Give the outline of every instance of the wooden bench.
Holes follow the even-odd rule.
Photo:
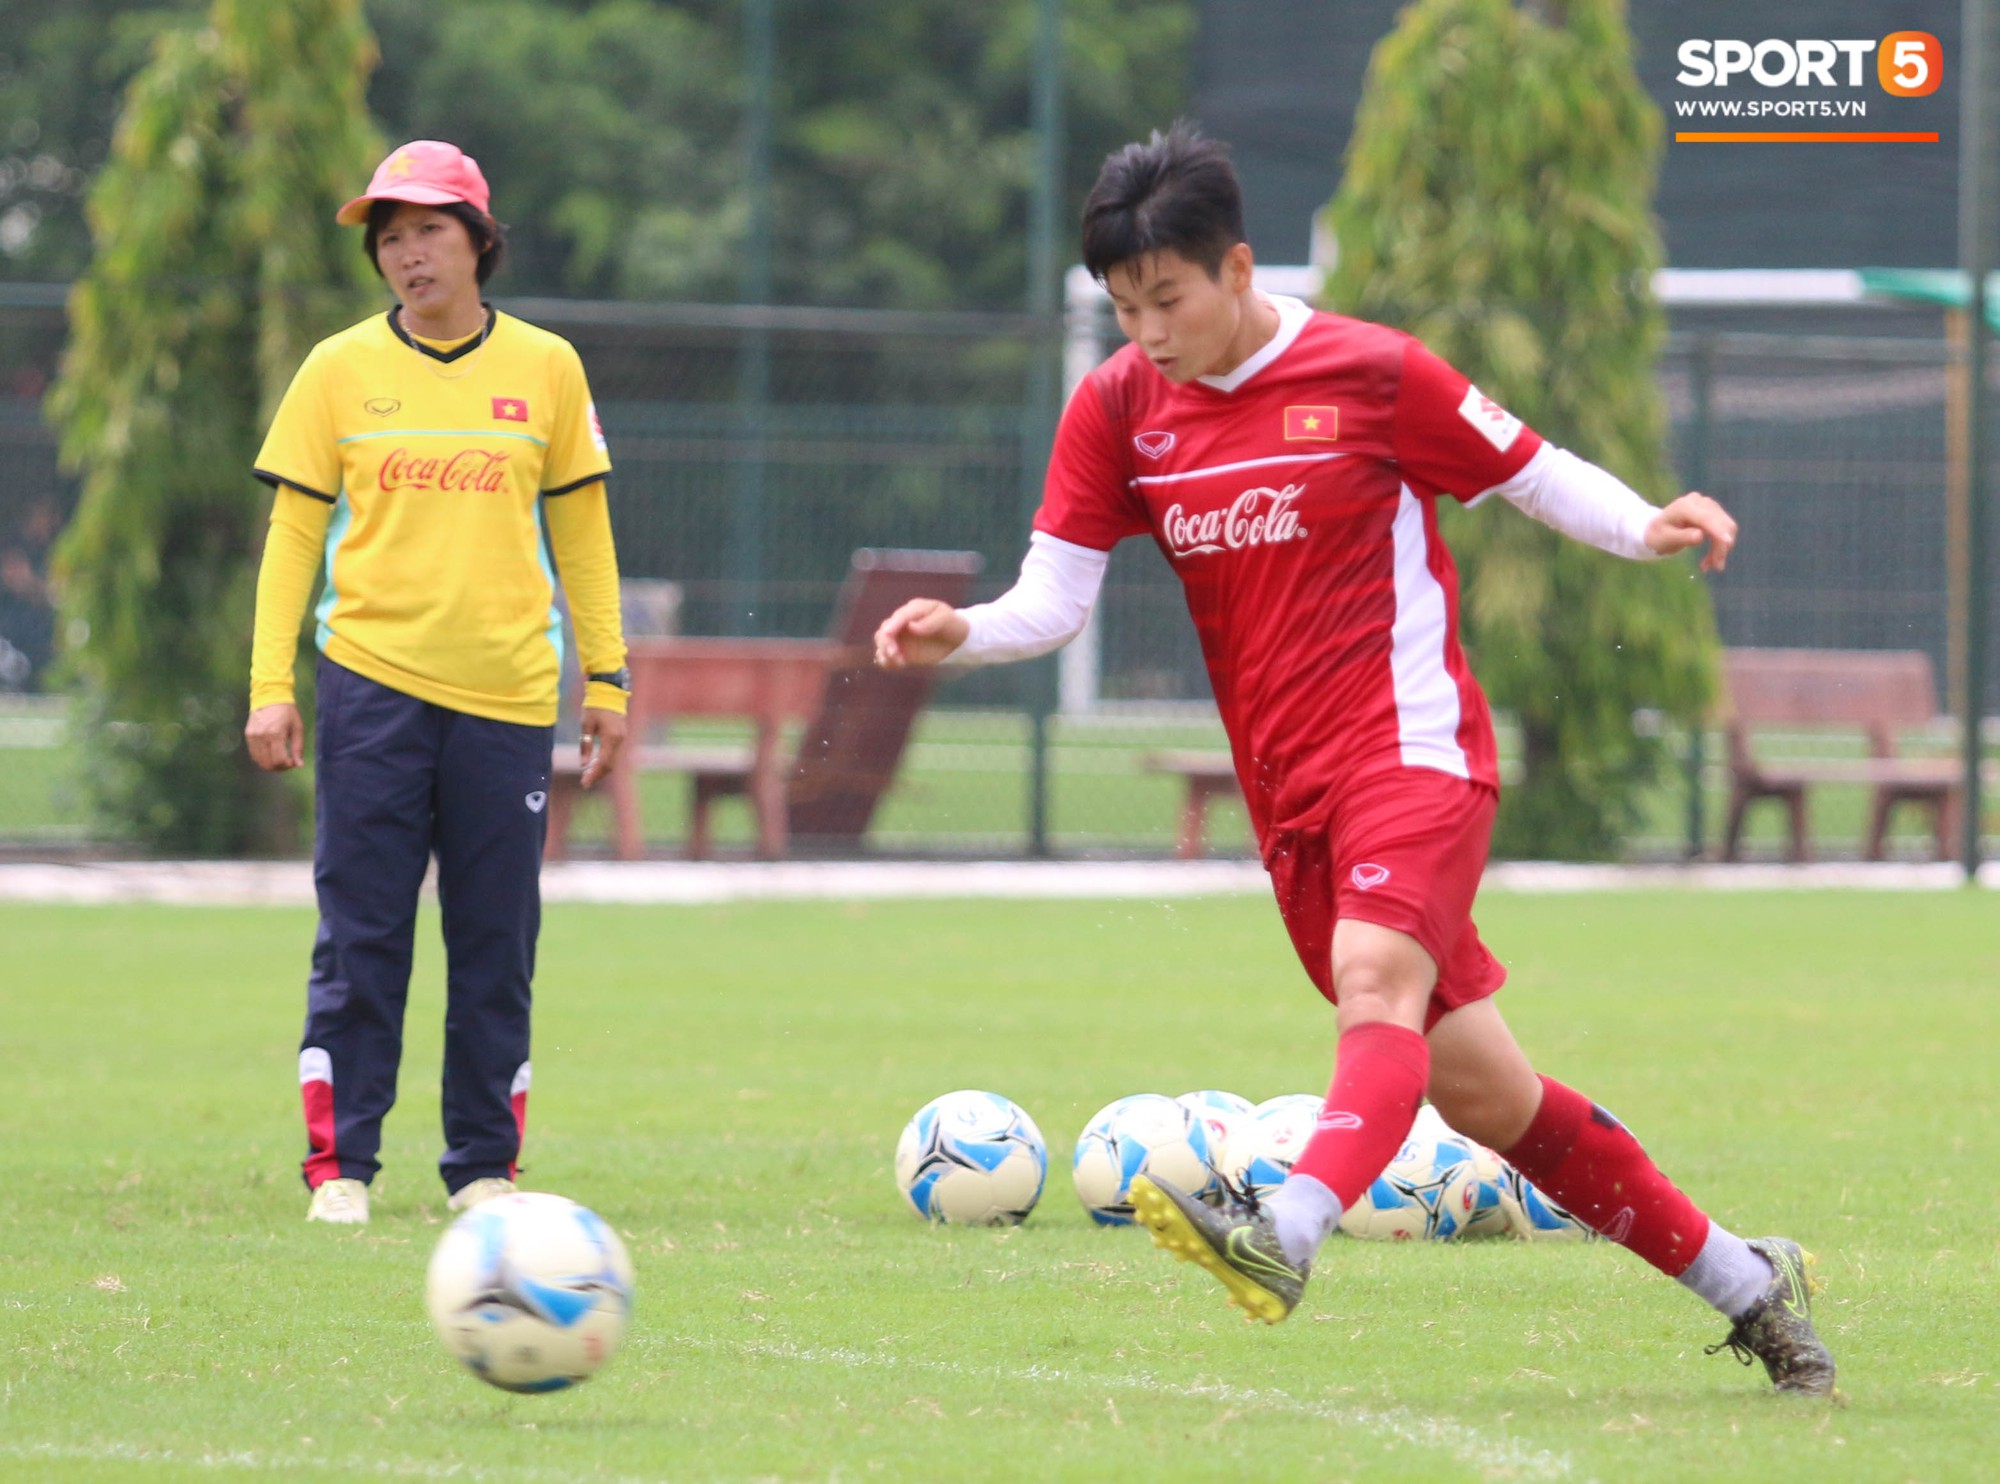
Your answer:
[[[1240,785],[1230,753],[1210,750],[1161,750],[1146,754],[1140,762],[1145,771],[1175,775],[1184,780],[1185,790],[1175,855],[1182,859],[1198,859],[1205,853],[1209,804],[1216,798],[1240,797]]]
[[[866,548],[855,551],[835,605],[828,638],[848,648],[855,661],[829,675],[819,710],[805,728],[787,781],[786,806],[791,832],[800,843],[822,853],[856,854],[878,808],[898,773],[913,727],[941,676],[935,666],[889,671],[873,664],[873,634],[878,625],[906,601],[925,596],[960,607],[968,602],[983,558],[971,551]]]
[[[1952,855],[1958,823],[1961,766],[1957,758],[1898,756],[1898,731],[1938,721],[1931,662],[1923,652],[1736,648],[1723,652],[1731,789],[1724,848],[1724,859],[1738,860],[1745,814],[1753,802],[1778,799],[1789,813],[1789,854],[1795,862],[1811,858],[1806,818],[1806,791],[1819,784],[1853,784],[1872,788],[1865,858],[1883,859],[1889,818],[1896,805],[1910,803],[1931,810],[1936,851],[1941,860]],[[1758,729],[1772,726],[1864,732],[1870,752],[1864,759],[1773,762],[1760,755],[1754,741]]]
[[[791,757],[784,747],[784,728],[817,715],[830,672],[857,661],[852,647],[815,639],[678,638],[633,640],[627,647],[633,686],[627,712],[629,757],[607,779],[615,814],[615,849],[620,859],[639,859],[645,848],[638,799],[638,775],[651,770],[686,773],[691,790],[686,856],[704,860],[712,854],[711,810],[718,799],[740,793],[748,798],[756,826],[756,853],[763,859],[781,859],[787,852],[788,830],[785,792]],[[700,746],[653,742],[653,732],[680,717],[742,718],[752,723],[752,740],[744,746]],[[553,788],[552,804],[549,858],[560,858],[569,813],[580,788]]]
[[[614,850],[621,860],[645,855],[637,781],[643,772],[684,772],[691,788],[687,856],[700,860],[712,855],[712,809],[720,798],[747,797],[756,825],[756,852],[764,860],[785,857],[796,836],[823,850],[854,851],[897,771],[913,724],[938,679],[935,669],[887,673],[872,665],[874,627],[911,596],[931,596],[956,605],[965,602],[982,560],[973,552],[862,549],[854,554],[827,639],[634,639],[627,648],[633,683],[625,761],[598,786],[608,792],[614,815]],[[673,719],[690,716],[736,717],[751,720],[754,738],[746,745],[697,746],[654,739]],[[580,764],[574,746],[557,750],[546,859],[561,859],[580,786]],[[785,729],[804,723],[795,753],[784,746]]]
[[[612,818],[614,855],[621,860],[641,859],[646,853],[638,794],[641,773],[688,773],[693,781],[695,805],[692,813],[701,839],[690,838],[689,853],[708,850],[706,826],[717,779],[748,780],[756,755],[751,745],[632,744],[628,741],[618,766],[596,787],[608,800]],[[573,742],[558,744],[553,760],[545,860],[558,861],[566,858],[568,833],[582,796],[580,753]]]

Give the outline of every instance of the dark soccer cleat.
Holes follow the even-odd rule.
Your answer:
[[[1298,1302],[1310,1273],[1310,1262],[1295,1265],[1285,1256],[1270,1219],[1250,1192],[1229,1190],[1219,1207],[1212,1207],[1163,1180],[1143,1174],[1133,1179],[1130,1192],[1136,1219],[1151,1231],[1155,1244],[1180,1260],[1196,1262],[1224,1284],[1231,1303],[1244,1311],[1247,1319],[1276,1323],[1286,1317]]]
[[[1750,1240],[1747,1245],[1771,1262],[1775,1273],[1765,1293],[1735,1321],[1725,1340],[1705,1348],[1706,1355],[1728,1349],[1746,1366],[1761,1359],[1778,1393],[1832,1397],[1835,1383],[1835,1361],[1816,1333],[1810,1315],[1810,1298],[1817,1285],[1810,1271],[1816,1260],[1791,1240],[1772,1237]]]

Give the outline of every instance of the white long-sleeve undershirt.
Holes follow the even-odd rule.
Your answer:
[[[1110,554],[1035,532],[1015,585],[993,601],[960,610],[970,629],[966,641],[946,659],[946,664],[971,665],[1025,660],[1053,652],[1082,632],[1100,593]],[[1514,477],[1488,491],[1560,533],[1622,557],[1647,561],[1658,556],[1645,544],[1645,531],[1658,510],[1615,476],[1556,446],[1545,444]]]
[[[1545,443],[1514,477],[1484,493],[1497,494],[1527,515],[1572,538],[1630,560],[1652,560],[1659,556],[1646,545],[1645,532],[1659,510],[1616,476],[1552,444]]]
[[[996,600],[961,610],[970,627],[967,639],[945,662],[952,664],[997,663],[1035,658],[1057,649],[1081,633],[1098,598],[1110,554],[1035,531],[1016,583]]]

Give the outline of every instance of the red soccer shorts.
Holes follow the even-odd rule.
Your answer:
[[[1338,1001],[1330,967],[1334,924],[1343,917],[1368,922],[1409,934],[1428,952],[1440,969],[1425,1020],[1426,1032],[1446,1012],[1493,994],[1505,980],[1505,971],[1479,938],[1470,913],[1485,866],[1497,799],[1495,790],[1433,769],[1409,768],[1377,777],[1345,794],[1320,826],[1274,832],[1265,843],[1266,867],[1295,950],[1316,987],[1330,1001]]]

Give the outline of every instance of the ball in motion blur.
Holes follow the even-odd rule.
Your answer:
[[[551,1194],[516,1193],[484,1201],[459,1217],[446,1231],[430,1259],[426,1293],[432,1319],[445,1348],[483,1381],[509,1391],[535,1393],[559,1390],[590,1377],[614,1354],[625,1332],[631,1307],[635,1274],[621,1240],[598,1215],[571,1201]]]
[[[918,1215],[935,1222],[976,1225],[1008,1225],[1023,1222],[1039,1200],[1047,1170],[1046,1143],[1030,1115],[999,1093],[963,1089],[931,1100],[908,1122],[899,1139],[894,1160],[898,1186]]]

